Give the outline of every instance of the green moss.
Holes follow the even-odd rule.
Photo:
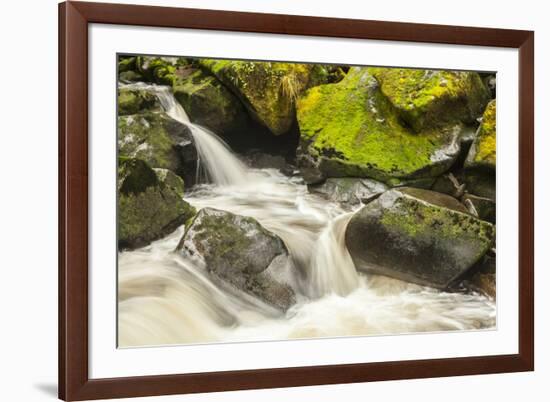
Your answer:
[[[488,105],[483,115],[482,121],[478,130],[476,138],[472,146],[473,152],[469,157],[468,164],[471,165],[481,165],[493,168],[494,169],[496,165],[496,100],[492,100]]]
[[[118,72],[121,73],[133,70],[135,70],[136,66],[136,57],[121,56],[119,57],[118,68]]]
[[[178,101],[184,108],[192,121],[196,123],[207,127],[219,134],[229,134],[242,131],[245,125],[246,119],[246,113],[244,108],[240,101],[215,77],[199,69],[193,70],[188,69],[188,73],[182,77],[177,77],[174,82],[174,95]]]
[[[200,224],[196,226],[195,230],[197,231],[196,239],[200,241],[208,241],[209,251],[209,258],[213,260],[221,260],[228,259],[232,262],[233,268],[242,271],[246,271],[248,266],[248,260],[245,251],[252,243],[252,239],[248,238],[245,234],[233,221],[233,217],[229,215],[216,216],[206,215],[201,218]],[[256,222],[251,218],[245,218],[251,223]],[[220,264],[211,264],[217,266]]]
[[[402,119],[416,131],[457,122],[472,123],[481,113],[489,99],[490,93],[477,73],[452,71],[387,68],[370,68],[369,70],[380,83],[382,92],[390,101],[398,111]]]
[[[435,232],[439,237],[444,237],[451,240],[456,238],[467,239],[474,241],[481,241],[485,243],[492,243],[495,234],[493,225],[475,218],[467,214],[440,207],[422,202],[406,197],[402,197],[396,201],[394,205],[383,212],[381,223],[387,227],[412,237],[419,238],[417,237],[433,238]]]
[[[264,62],[232,61],[226,60],[210,60],[206,59],[201,61],[202,66],[210,71],[240,98],[255,118],[269,128],[273,134],[278,135],[286,133],[290,128],[294,120],[295,113],[294,104],[298,96],[315,80],[311,80],[312,72],[317,70],[311,65],[294,63]]]
[[[147,188],[159,185],[156,173],[142,160],[131,158],[119,158],[118,171],[118,188],[121,193],[125,195],[132,194],[138,194],[144,192]]]
[[[145,161],[151,166],[157,168],[165,168],[174,171],[178,171],[180,160],[178,155],[174,147],[175,144],[168,131],[169,118],[162,114],[147,111],[139,114],[118,117],[118,145],[120,154],[141,159]]]
[[[142,90],[132,90],[125,88],[118,89],[118,113],[120,116],[134,114],[146,109],[158,109],[157,100],[153,94]]]
[[[337,175],[346,176],[366,176],[385,181],[389,180],[393,177],[402,178],[412,177],[418,174],[425,176],[435,176],[448,166],[437,166],[432,156],[440,149],[450,145],[454,140],[456,133],[454,129],[442,130],[430,130],[420,133],[415,133],[403,125],[393,106],[380,91],[377,81],[368,73],[367,69],[353,68],[342,82],[310,88],[297,104],[297,116],[300,129],[302,144],[313,157],[323,160],[321,168],[325,170],[329,176]]]
[[[179,178],[169,171],[162,172],[158,174],[143,161],[138,159],[123,157],[119,158],[118,179],[119,196],[118,201],[118,232],[120,248],[131,248],[140,247],[167,234],[192,217],[196,212],[194,208],[182,199],[183,183]]]

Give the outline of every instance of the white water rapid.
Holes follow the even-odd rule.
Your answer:
[[[206,128],[191,122],[184,109],[174,97],[169,87],[138,82],[130,84],[119,84],[120,88],[140,90],[152,93],[156,96],[167,115],[189,128],[194,141],[198,156],[197,178],[197,182],[201,182],[199,175],[203,174],[206,175],[207,181],[220,185],[240,184],[247,181],[246,167],[241,161],[232,154],[227,144],[215,134]]]
[[[496,307],[494,301],[478,294],[448,293],[383,277],[358,274],[345,246],[344,233],[352,211],[309,193],[299,178],[290,178],[272,169],[248,169],[215,134],[192,124],[167,88],[138,84],[157,95],[167,113],[191,129],[203,164],[212,182],[197,186],[184,198],[198,209],[208,206],[255,218],[265,227],[280,236],[287,246],[298,274],[294,286],[297,291],[297,303],[283,315],[237,291],[229,291],[212,282],[201,268],[173,252],[184,231],[184,227],[144,248],[119,253],[118,271],[119,291],[119,347],[177,344],[345,336],[372,335],[451,330],[468,330],[494,327],[496,322]]]

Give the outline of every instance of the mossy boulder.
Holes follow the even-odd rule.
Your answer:
[[[137,56],[135,63],[135,71],[142,76],[144,81],[166,85],[173,85],[176,79],[176,73],[177,69],[188,64],[188,60],[186,58],[178,57],[163,57],[141,56]]]
[[[254,118],[269,129],[275,135],[282,135],[289,131],[295,119],[295,101],[310,85],[317,85],[327,78],[329,74],[320,74],[325,69],[313,65],[293,63],[219,60],[201,59],[201,64],[212,73],[235,94],[239,97]]]
[[[356,205],[362,203],[367,203],[374,198],[389,189],[385,184],[371,179],[349,178],[329,178],[323,184],[308,185],[308,190],[312,193],[319,195],[331,201],[338,202],[347,205]]]
[[[378,274],[437,288],[444,289],[466,272],[480,260],[494,243],[495,230],[492,224],[478,219],[466,213],[451,209],[458,201],[449,196],[435,194],[429,190],[393,189],[385,193],[359,210],[351,219],[346,230],[346,244],[357,269],[372,274]]]
[[[496,199],[496,100],[492,100],[487,106],[484,113],[479,127],[464,164],[464,169],[462,173],[463,179],[466,184],[467,191],[472,194],[495,201]]]
[[[403,123],[396,109],[380,90],[380,85],[367,68],[354,67],[350,69],[345,78],[337,83],[318,86],[311,88],[297,101],[297,115],[300,131],[300,145],[298,151],[298,163],[304,174],[305,180],[311,183],[327,177],[367,177],[386,182],[396,179],[411,179],[435,177],[446,171],[456,159],[460,151],[459,140],[463,128],[461,124],[429,129],[417,133]]]
[[[492,100],[487,106],[484,113],[479,127],[465,163],[465,166],[470,168],[477,167],[483,167],[494,170],[496,166],[496,100]]]
[[[142,90],[130,89],[122,87],[118,89],[118,94],[117,98],[118,106],[118,115],[120,116],[134,114],[144,110],[160,110],[161,107],[156,96],[146,91]]]
[[[200,69],[189,67],[177,71],[173,86],[174,96],[183,107],[192,122],[208,128],[217,134],[229,138],[233,135],[238,134],[242,135],[241,131],[245,131],[248,115],[240,100],[231,92],[214,76]]]
[[[144,160],[150,167],[168,169],[178,174],[191,183],[195,175],[197,159],[196,150],[188,128],[161,112],[144,111],[140,113],[118,117],[118,147],[120,155]]]
[[[371,68],[370,71],[380,84],[381,91],[389,100],[398,112],[400,117],[417,132],[430,128],[443,126],[459,122],[466,123],[473,123],[482,113],[485,106],[490,98],[490,92],[477,72],[445,71],[439,70],[388,68]]]
[[[118,249],[132,249],[148,245],[152,241],[164,237],[193,216],[195,212],[194,208],[182,199],[183,189],[183,180],[171,172],[163,170],[155,171],[144,161],[138,158],[119,158],[118,177]]]
[[[295,303],[295,293],[290,285],[291,279],[290,271],[291,267],[287,249],[283,242],[279,237],[265,229],[254,218],[237,215],[224,211],[211,208],[202,208],[188,227],[177,248],[178,252],[185,258],[191,258],[204,267],[213,278],[253,296],[278,309],[285,311]]]

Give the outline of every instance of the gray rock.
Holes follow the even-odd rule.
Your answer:
[[[388,187],[383,183],[370,179],[348,178],[329,178],[324,183],[316,185],[309,185],[308,188],[310,192],[320,195],[331,201],[338,202],[345,204],[354,205],[361,203],[367,203],[380,194],[388,190]]]
[[[228,284],[260,299],[270,305],[280,310],[285,311],[295,303],[295,294],[290,284],[290,261],[286,247],[281,239],[261,226],[255,219],[212,208],[202,208],[186,231],[176,249],[183,257],[198,260],[210,274]]]
[[[357,269],[368,273],[379,274],[436,288],[445,289],[456,279],[465,273],[484,255],[494,242],[495,231],[493,226],[466,213],[447,208],[455,206],[460,210],[465,208],[452,197],[417,189],[395,189],[386,192],[378,198],[365,206],[353,216],[346,230],[346,244]]]

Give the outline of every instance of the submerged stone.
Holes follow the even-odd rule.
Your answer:
[[[487,251],[494,243],[495,230],[493,225],[462,212],[464,207],[452,197],[418,189],[393,189],[385,193],[359,210],[351,219],[346,230],[346,244],[357,269],[369,273],[382,275],[437,288],[444,289],[470,269]]]

